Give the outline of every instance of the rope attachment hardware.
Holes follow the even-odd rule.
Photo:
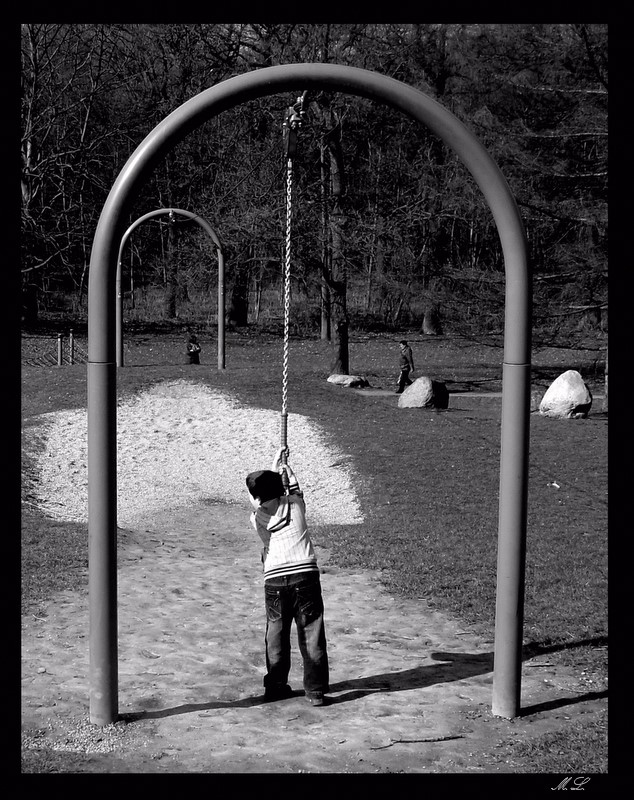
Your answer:
[[[283,125],[284,144],[285,154],[288,159],[292,159],[296,155],[298,134],[306,113],[304,108],[306,101],[307,91],[305,91],[297,100],[295,104],[287,108],[286,114]]]

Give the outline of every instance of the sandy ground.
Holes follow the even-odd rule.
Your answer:
[[[246,508],[220,504],[156,515],[142,530],[121,530],[119,552],[119,714],[131,723],[117,736],[100,738],[100,729],[75,723],[89,718],[88,600],[84,594],[62,593],[49,603],[44,616],[23,619],[22,710],[23,730],[46,732],[30,745],[81,753],[105,753],[94,765],[95,771],[129,772],[282,773],[513,772],[515,767],[507,762],[488,764],[481,755],[494,749],[495,740],[511,737],[518,728],[537,735],[584,711],[573,674],[543,658],[525,664],[522,685],[522,716],[513,721],[491,716],[493,642],[480,640],[456,622],[430,609],[423,601],[395,599],[382,590],[378,574],[353,572],[330,566],[327,552],[320,551],[331,669],[331,703],[313,709],[302,695],[300,658],[295,643],[291,680],[297,696],[275,703],[262,702],[264,620],[261,577],[250,531],[245,524]]]
[[[291,681],[296,696],[269,704],[262,699],[264,612],[259,546],[248,523],[249,507],[240,487],[240,496],[198,496],[174,507],[152,500],[152,509],[120,521],[118,562],[119,714],[125,723],[103,729],[89,724],[88,593],[63,592],[53,597],[41,614],[22,618],[22,706],[23,748],[42,747],[86,755],[83,771],[109,772],[299,773],[439,773],[514,772],[518,765],[491,756],[497,742],[519,733],[534,735],[566,725],[563,721],[596,710],[571,671],[542,657],[523,664],[521,717],[509,721],[492,715],[493,641],[484,641],[457,621],[432,610],[424,601],[394,598],[383,590],[379,573],[350,571],[331,564],[328,552],[318,548],[322,577],[331,672],[330,703],[313,709],[302,695],[300,657],[295,643]],[[57,424],[68,426],[68,415],[47,422],[51,434]],[[315,454],[329,463],[341,461],[341,453]],[[350,524],[361,524],[354,504]],[[158,416],[152,424],[169,426],[167,420]],[[79,463],[77,453],[64,456]],[[170,487],[164,475],[163,494]]]

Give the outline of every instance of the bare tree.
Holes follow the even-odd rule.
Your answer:
[[[346,225],[345,196],[346,190],[341,124],[328,98],[321,96],[317,112],[322,130],[321,160],[322,174],[322,191],[325,229],[322,268],[324,281],[328,288],[329,307],[331,323],[332,359],[331,372],[335,374],[349,374],[349,352],[348,348],[349,320],[347,305],[347,276],[346,257],[344,245]]]
[[[111,155],[117,150],[118,128],[102,124],[106,110],[121,83],[121,72],[124,61],[126,33],[115,26],[80,25],[26,24],[22,27],[22,269],[25,274],[37,275],[40,287],[56,279],[65,291],[72,285],[81,294],[88,266],[90,237],[95,225],[99,208],[114,175],[116,166]]]

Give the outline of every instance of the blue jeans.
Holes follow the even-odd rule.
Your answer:
[[[324,621],[324,611],[319,572],[308,572],[265,580],[265,604],[267,620],[265,637],[267,673],[264,678],[265,689],[274,692],[283,689],[287,684],[291,663],[290,633],[292,622],[296,623],[299,647],[303,660],[303,684],[306,694],[323,693],[329,691],[329,670]]]

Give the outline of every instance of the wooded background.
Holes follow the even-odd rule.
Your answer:
[[[229,77],[271,65],[305,62],[337,63],[372,70],[418,88],[454,113],[485,146],[511,185],[525,223],[533,272],[535,330],[550,335],[607,327],[607,24],[368,24],[25,24],[21,26],[22,188],[21,264],[24,320],[31,321],[44,312],[85,317],[90,252],[97,221],[110,188],[132,152],[157,124],[189,98]],[[386,106],[336,92],[309,95],[294,168],[292,308],[294,331],[332,337],[332,317],[363,330],[415,328],[428,332],[502,331],[505,279],[498,234],[483,196],[461,161],[430,131]],[[244,104],[220,115],[188,136],[156,169],[137,202],[129,223],[157,208],[182,208],[205,217],[220,238],[226,263],[228,323],[274,325],[280,322],[286,204],[282,126],[287,108],[297,97],[276,95]],[[193,325],[216,324],[217,251],[198,224],[164,215],[135,228],[122,255],[126,320],[180,320]]]

